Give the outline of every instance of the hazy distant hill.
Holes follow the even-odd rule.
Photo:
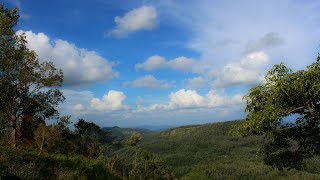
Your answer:
[[[209,124],[185,126],[171,129],[158,133],[150,133],[144,134],[142,141],[138,147],[157,154],[163,158],[173,169],[177,177],[182,177],[186,179],[194,179],[233,178],[237,179],[241,178],[245,179],[268,178],[266,179],[277,178],[304,179],[320,179],[319,173],[320,171],[320,160],[316,159],[308,163],[307,171],[297,171],[293,170],[289,171],[279,171],[267,166],[263,165],[262,159],[256,155],[258,148],[265,140],[261,137],[257,136],[245,138],[239,137],[234,137],[229,135],[229,131],[232,126],[238,125],[241,121],[231,121],[227,122],[213,123]]]
[[[102,128],[102,130],[110,132],[113,135],[110,135],[116,139],[116,140],[120,140],[124,139],[128,137],[134,133],[137,133],[143,135],[151,132],[150,130],[139,128],[121,128],[117,126],[113,126],[115,127],[106,127]]]
[[[166,130],[170,128],[174,128],[172,126],[166,125],[141,125],[143,126],[139,126],[136,128],[146,129],[152,131],[158,131],[158,132]]]

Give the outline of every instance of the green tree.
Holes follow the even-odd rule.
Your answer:
[[[99,126],[92,122],[88,122],[83,119],[79,119],[79,120],[75,125],[76,130],[75,131],[75,135],[78,142],[77,141],[78,149],[78,153],[91,157],[95,157],[99,155],[107,148],[103,147],[108,143],[110,138],[110,134],[107,132],[102,130]]]
[[[24,34],[20,35],[16,34],[14,27],[18,23],[19,16],[16,9],[9,9],[0,4],[0,103],[0,110],[1,126],[2,130],[10,128],[10,144],[14,148],[19,137],[21,125],[25,116],[33,117],[30,121],[41,119],[51,118],[57,116],[58,116],[57,105],[64,100],[62,93],[56,88],[62,85],[63,76],[62,71],[55,68],[55,66],[50,62],[39,63],[36,53],[30,50],[26,47],[27,42]]]
[[[287,68],[283,63],[274,66],[266,75],[266,83],[252,88],[249,93],[244,98],[247,103],[245,110],[248,114],[243,124],[237,128],[237,132],[243,136],[254,135],[265,135],[269,141],[260,149],[260,153],[264,158],[264,162],[268,165],[280,168],[294,168],[298,169],[303,167],[303,160],[320,154],[320,55],[315,62],[308,66],[306,70],[300,70],[295,72],[291,69]],[[287,122],[283,121],[285,117],[289,120]]]
[[[126,141],[126,144],[130,146],[136,146],[141,140],[141,135],[137,133],[133,133]]]
[[[164,163],[162,159],[159,158],[151,153],[142,150],[138,150],[135,155],[134,161],[133,162],[131,171],[129,173],[129,179],[173,179],[173,176],[170,168]]]
[[[34,137],[36,145],[38,146],[39,154],[40,154],[44,151],[42,150],[53,151],[57,148],[56,146],[62,143],[62,139],[63,141],[62,132],[57,125],[53,125],[47,126],[43,123],[40,123],[34,133]]]

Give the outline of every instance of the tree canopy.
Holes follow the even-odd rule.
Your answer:
[[[63,74],[61,70],[55,68],[52,62],[46,62],[40,63],[35,52],[28,49],[25,34],[17,34],[14,28],[19,19],[19,16],[16,9],[9,9],[0,4],[0,103],[0,111],[1,131],[10,128],[10,141],[12,146],[16,146],[16,142],[22,132],[28,129],[28,126],[21,129],[24,124],[31,124],[35,121],[53,117],[58,115],[57,106],[59,103],[64,101],[64,97],[58,87],[62,85],[63,78]]]
[[[265,163],[279,168],[294,168],[298,169],[303,167],[303,160],[320,154],[320,55],[316,61],[307,67],[306,70],[300,70],[295,72],[291,69],[286,67],[283,63],[276,65],[265,75],[266,83],[252,88],[249,93],[244,98],[247,104],[245,110],[248,114],[243,124],[236,131],[243,136],[254,135],[266,135],[269,141],[261,148],[260,152],[264,157]]]

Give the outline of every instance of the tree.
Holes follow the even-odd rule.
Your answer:
[[[39,154],[41,154],[43,151],[45,149],[49,151],[54,151],[54,149],[57,145],[61,144],[63,137],[62,138],[62,133],[58,126],[57,125],[53,125],[47,126],[43,123],[40,123],[34,133],[34,137],[36,145],[37,145],[39,150]]]
[[[132,168],[130,172],[129,173],[129,179],[173,179],[173,176],[170,168],[165,164],[163,160],[153,154],[139,149],[136,153],[132,164]]]
[[[92,122],[88,122],[83,119],[79,119],[79,120],[75,125],[76,130],[75,131],[75,135],[77,140],[78,140],[77,144],[79,149],[78,152],[86,156],[93,157],[100,155],[105,149],[104,145],[110,141],[110,134],[107,132],[102,130],[99,126]]]
[[[126,144],[130,146],[135,146],[141,141],[141,137],[140,134],[136,133],[134,133],[126,140]]]
[[[247,103],[245,110],[248,114],[243,124],[237,128],[237,132],[241,135],[245,136],[252,135],[265,135],[269,141],[259,150],[260,154],[264,156],[264,162],[268,165],[280,168],[294,168],[298,169],[303,167],[303,160],[315,156],[320,155],[320,56],[318,56],[317,61],[308,66],[306,70],[300,70],[295,72],[291,69],[287,68],[283,63],[274,66],[266,75],[266,83],[252,88],[249,93],[244,98]]]
[[[39,63],[36,53],[30,50],[26,47],[27,42],[24,34],[18,35],[13,28],[17,24],[19,17],[17,9],[9,9],[0,4],[0,103],[0,114],[2,129],[10,128],[10,143],[12,147],[16,147],[16,142],[19,137],[21,125],[24,119],[32,121],[49,118],[56,117],[58,116],[57,105],[65,100],[58,87],[62,85],[63,75],[61,70],[55,68],[52,62]],[[32,118],[23,118],[27,116]]]

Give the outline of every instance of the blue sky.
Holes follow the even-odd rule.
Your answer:
[[[62,1],[18,0],[5,0],[5,5],[10,7],[19,6],[21,18],[17,28],[18,33],[25,33],[28,41],[28,47],[36,51],[41,61],[52,61],[64,71],[65,79],[62,90],[67,99],[65,103],[60,105],[61,115],[72,115],[73,119],[82,118],[93,121],[102,126],[112,126],[116,125],[126,127],[146,125],[169,125],[174,126],[245,118],[243,97],[251,87],[264,82],[264,75],[273,65],[282,61],[288,66],[296,70],[301,69],[314,61],[319,51],[320,38],[320,1],[275,0],[261,1],[250,0],[238,1],[191,0],[187,1],[177,0],[121,0],[117,1],[105,0],[93,0],[89,1],[77,0]]]

